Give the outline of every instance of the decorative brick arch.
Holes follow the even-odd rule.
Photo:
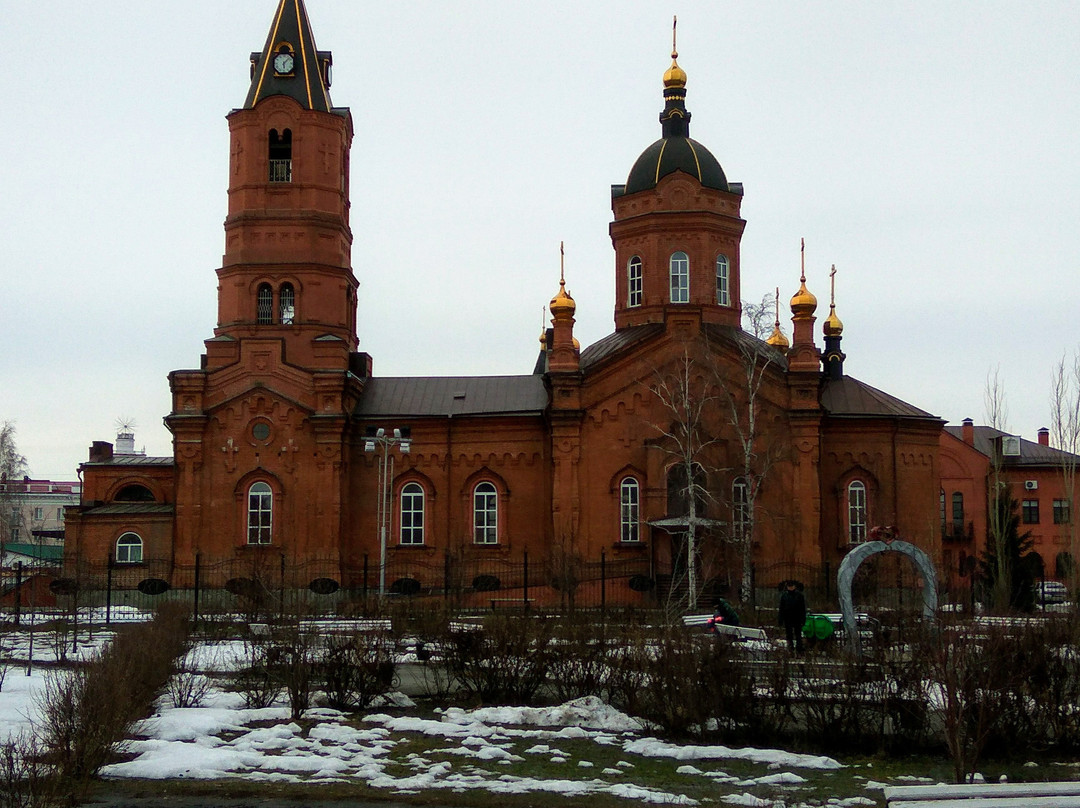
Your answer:
[[[859,649],[856,619],[853,607],[851,589],[854,577],[859,567],[864,560],[872,555],[892,551],[899,552],[911,558],[924,581],[923,596],[923,618],[929,620],[935,619],[937,605],[937,596],[936,573],[932,560],[924,551],[909,542],[901,540],[888,539],[886,540],[873,540],[859,545],[845,556],[839,568],[837,578],[839,600],[845,627],[852,649],[857,653]]]

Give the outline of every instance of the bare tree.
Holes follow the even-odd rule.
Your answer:
[[[717,400],[709,382],[710,370],[692,356],[691,344],[683,346],[682,355],[665,369],[656,372],[650,389],[671,419],[666,423],[653,423],[659,434],[658,446],[675,459],[686,503],[686,552],[688,603],[690,609],[696,608],[699,594],[698,567],[700,553],[699,540],[702,527],[710,523],[699,510],[699,504],[713,498],[707,486],[706,461],[707,449],[718,441],[718,437],[706,427],[709,414],[715,410]]]
[[[1007,548],[1009,511],[998,506],[999,499],[1007,494],[1007,484],[1002,476],[1003,456],[1003,441],[997,437],[992,443],[990,458],[990,473],[988,481],[988,546],[986,555],[988,559],[994,559],[995,568],[992,572],[992,585],[989,594],[992,605],[997,611],[1009,611],[1011,599],[1011,560]],[[987,424],[997,432],[1007,431],[1008,409],[1003,381],[1000,376],[1000,368],[996,367],[987,374],[984,392],[984,407]]]
[[[1076,562],[1078,552],[1076,520],[1072,516],[1072,509],[1075,498],[1075,485],[1080,449],[1080,351],[1076,351],[1072,358],[1071,365],[1067,365],[1064,354],[1052,372],[1050,401],[1051,415],[1051,442],[1061,453],[1059,457],[1063,486],[1063,493],[1069,505],[1068,534],[1068,552],[1070,563],[1064,571],[1070,592],[1075,591],[1077,585]]]
[[[0,426],[0,540],[7,542],[11,540],[12,528],[22,527],[20,505],[24,488],[23,480],[28,471],[28,465],[26,459],[17,449],[15,425],[10,421],[4,421]]]
[[[744,603],[751,598],[753,550],[757,531],[760,494],[771,470],[784,455],[785,449],[773,430],[768,428],[766,412],[767,402],[762,390],[766,380],[781,358],[781,354],[764,340],[773,326],[774,301],[767,294],[760,303],[743,302],[743,313],[747,328],[741,333],[736,333],[737,363],[714,363],[723,409],[734,436],[736,449],[735,470],[738,487],[733,493],[733,525],[729,535],[739,554],[741,565],[739,596]],[[779,326],[778,316],[775,325]]]

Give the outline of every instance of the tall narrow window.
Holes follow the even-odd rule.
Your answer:
[[[1052,504],[1053,510],[1053,523],[1059,525],[1071,524],[1071,503],[1069,499],[1054,499]]]
[[[295,294],[293,286],[288,283],[284,283],[281,288],[279,295],[279,322],[283,325],[290,325],[294,323],[295,309]]]
[[[115,560],[117,564],[134,564],[141,563],[143,559],[143,543],[141,537],[134,533],[129,532],[124,534],[119,537],[116,543]]]
[[[642,262],[640,257],[635,255],[630,260],[628,264],[628,296],[627,305],[631,307],[641,306],[642,301],[643,280],[642,269]]]
[[[669,264],[670,272],[670,299],[672,303],[689,303],[689,260],[687,254],[680,251],[672,254]]]
[[[960,492],[954,492],[952,495],[952,522],[954,532],[962,532],[964,525],[964,507],[963,494]]]
[[[494,544],[498,543],[497,524],[497,492],[495,486],[489,482],[481,482],[474,490],[473,514],[474,542],[478,544]]]
[[[732,523],[735,539],[740,540],[745,537],[749,523],[749,511],[748,488],[746,480],[740,477],[733,482],[732,493]]]
[[[405,545],[424,545],[424,490],[418,483],[408,483],[402,488],[400,497],[401,517],[400,544]]]
[[[866,540],[866,519],[867,515],[866,496],[866,488],[864,483],[856,480],[850,483],[848,487],[848,527],[849,543],[860,543]]]
[[[279,135],[276,129],[271,129],[268,138],[269,181],[273,183],[290,183],[292,178],[291,130],[286,129]]]
[[[717,299],[716,301],[719,305],[726,306],[730,305],[729,288],[729,267],[728,258],[724,255],[718,255],[716,261],[716,291]]]
[[[946,499],[946,495],[943,488],[939,490],[939,507],[941,527],[943,534],[947,526]]]
[[[1022,520],[1023,524],[1039,524],[1040,519],[1039,508],[1039,499],[1025,499],[1022,503]]]
[[[269,284],[262,284],[258,287],[256,305],[257,303],[256,320],[257,324],[264,325],[272,323],[273,309],[273,293]]]
[[[264,482],[256,482],[250,487],[248,495],[248,544],[270,544],[272,532],[272,492],[268,484]]]
[[[625,543],[640,541],[639,528],[639,483],[634,477],[627,477],[620,483],[620,540]]]

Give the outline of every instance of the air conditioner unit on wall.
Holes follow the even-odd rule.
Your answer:
[[[1030,491],[1034,491],[1038,489],[1038,480],[1026,480],[1024,484],[1025,490]]]

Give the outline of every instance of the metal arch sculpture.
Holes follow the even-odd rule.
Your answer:
[[[851,588],[854,577],[859,567],[864,560],[874,554],[892,551],[899,552],[910,557],[923,578],[923,619],[933,620],[936,614],[937,602],[936,571],[930,557],[922,550],[909,542],[888,537],[884,540],[873,540],[860,545],[846,555],[841,564],[837,574],[838,594],[846,632],[853,650],[858,653],[857,624],[852,601]],[[893,535],[893,530],[885,529],[880,531],[876,530],[870,535],[881,532]]]

